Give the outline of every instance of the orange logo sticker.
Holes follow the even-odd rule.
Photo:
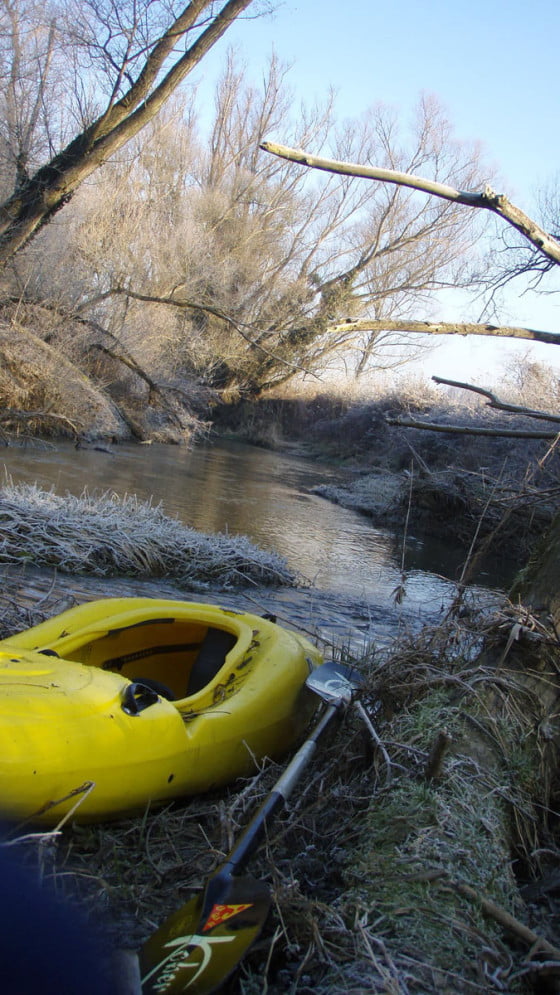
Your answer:
[[[214,905],[202,931],[206,932],[218,925],[226,921],[241,912],[252,907],[251,903],[247,904],[226,905],[218,904]]]

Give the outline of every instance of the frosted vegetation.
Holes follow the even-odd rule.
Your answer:
[[[131,496],[120,497],[108,492],[98,495],[83,493],[81,497],[61,496],[33,485],[15,485],[8,481],[0,491],[0,564],[20,564],[31,561],[37,567],[53,567],[66,573],[107,576],[164,577],[188,590],[203,591],[209,588],[224,590],[253,583],[290,585],[296,581],[279,555],[260,550],[245,537],[220,534],[210,536],[188,527],[163,513],[160,507]]]
[[[409,128],[389,106],[374,105],[366,116],[339,124],[329,96],[319,105],[299,107],[290,90],[287,67],[272,57],[260,84],[253,84],[249,73],[230,56],[216,87],[213,117],[203,126],[195,89],[177,92],[153,122],[83,183],[63,209],[5,269],[0,328],[0,407],[10,411],[7,428],[19,427],[12,409],[35,413],[34,430],[181,442],[193,436],[196,418],[208,419],[206,403],[259,394],[304,372],[321,372],[341,355],[355,375],[389,360],[404,336],[354,327],[353,322],[366,317],[391,320],[424,310],[433,293],[453,281],[468,282],[467,267],[474,265],[481,225],[475,211],[396,195],[380,185],[308,174],[259,151],[259,144],[278,126],[288,141],[343,158],[373,158],[380,164],[406,170],[418,165],[469,190],[490,178],[476,148],[456,140],[443,108],[432,98],[421,99]],[[17,164],[0,142],[0,199],[15,189]],[[75,125],[75,94],[69,86],[52,101],[68,128]],[[10,134],[8,107],[0,94],[0,124]],[[26,149],[28,166],[40,165],[43,149]],[[22,11],[21,46],[27,37]],[[407,338],[408,356],[417,349]]]

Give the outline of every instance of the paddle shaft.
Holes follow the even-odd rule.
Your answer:
[[[328,706],[312,732],[297,752],[235,845],[223,867],[230,874],[236,873],[242,869],[256,849],[266,829],[273,817],[288,799],[304,770],[313,758],[320,738],[338,710],[338,705],[333,704]]]
[[[349,702],[348,688],[341,685],[344,668],[340,665],[323,664],[310,688],[324,699],[328,688],[327,705],[320,719],[263,802],[224,862],[208,880],[203,894],[192,900],[172,914],[144,945],[140,954],[144,992],[173,995],[189,989],[194,995],[206,995],[220,987],[255,940],[264,924],[271,902],[269,886],[254,878],[237,874],[256,850],[273,817],[286,802],[315,753],[320,739],[338,711]]]
[[[202,920],[209,911],[215,899],[216,892],[230,879],[243,868],[256,850],[273,818],[286,802],[300,778],[304,770],[312,760],[322,735],[344,702],[342,700],[336,703],[329,704],[312,732],[299,749],[234,846],[227,859],[212,876],[208,883],[203,909]]]

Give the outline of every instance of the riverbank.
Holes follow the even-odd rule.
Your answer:
[[[314,488],[314,493],[367,516],[377,525],[413,530],[415,535],[424,535],[444,539],[450,536],[468,551],[484,554],[503,554],[523,566],[535,543],[550,524],[554,516],[556,493],[540,493],[531,487],[513,488],[508,481],[503,485],[491,477],[451,468],[434,473],[414,472],[413,463],[410,470],[397,474],[380,471],[352,475],[345,486],[321,485]]]
[[[402,534],[405,526],[425,535],[444,538],[451,533],[468,552],[476,535],[493,552],[517,556],[521,565],[540,534],[550,522],[560,495],[560,458],[547,440],[501,438],[467,433],[535,428],[535,424],[517,411],[491,411],[483,396],[411,381],[363,395],[333,386],[325,390],[291,387],[255,400],[221,404],[219,395],[189,381],[156,383],[127,356],[100,344],[95,336],[83,342],[73,325],[53,328],[48,312],[33,308],[18,315],[18,335],[13,335],[14,316],[8,308],[0,325],[0,348],[6,367],[0,382],[0,442],[59,433],[73,438],[80,447],[104,446],[116,450],[126,440],[191,445],[213,433],[216,437],[233,438],[280,453],[298,455],[336,467],[347,479],[332,486],[319,485],[313,493],[367,515],[374,525],[393,527]],[[504,399],[555,411],[557,405],[557,384],[535,365],[523,371],[523,389],[504,386]],[[455,425],[456,432],[443,433],[404,426],[404,422]],[[66,358],[64,395],[59,391],[60,373],[56,359],[62,347]],[[24,322],[33,322],[33,333]]]
[[[443,399],[428,384],[415,392],[387,392],[377,400],[358,399],[332,393],[313,396],[268,398],[252,404],[245,402],[216,413],[215,432],[278,452],[299,452],[308,459],[335,466],[346,479],[335,484],[320,484],[312,490],[324,498],[368,516],[374,525],[440,538],[451,537],[468,550],[483,543],[485,553],[505,555],[523,565],[536,542],[553,519],[560,499],[560,460],[554,440],[481,435],[476,432],[527,430],[528,418],[489,411],[487,405],[465,403],[455,397]],[[398,422],[405,419],[458,426],[456,432],[442,433],[407,427]]]
[[[273,906],[259,941],[249,950],[225,991],[340,995],[369,991],[404,995],[449,991],[534,995],[541,983],[557,977],[555,935],[560,919],[558,907],[539,880],[547,867],[553,869],[556,850],[547,819],[551,787],[532,751],[542,714],[527,684],[526,656],[531,644],[519,633],[522,668],[507,654],[507,635],[518,618],[507,609],[464,623],[457,614],[413,641],[399,641],[385,656],[371,653],[356,660],[366,682],[361,697],[374,736],[352,706],[322,747],[286,810],[268,830],[266,843],[251,862],[249,873],[272,888]],[[198,892],[223,859],[284,768],[265,761],[253,777],[217,792],[148,810],[138,818],[81,826],[69,823],[50,833],[29,835],[30,826],[4,828],[10,850],[64,899],[81,905],[112,964],[114,950],[136,950],[170,914]],[[483,638],[502,658],[499,679],[491,662],[476,660]]]
[[[378,738],[372,740],[355,710],[350,710],[332,740],[323,746],[315,766],[250,869],[274,888],[274,907],[261,938],[248,955],[227,991],[314,992],[325,995],[386,989],[388,977],[396,995],[451,990],[490,992],[535,993],[553,957],[540,969],[540,937],[553,946],[558,914],[544,891],[539,900],[524,901],[527,874],[536,890],[540,876],[556,859],[547,813],[555,811],[551,758],[545,773],[540,765],[541,747],[553,752],[554,714],[545,723],[538,698],[526,685],[531,638],[540,637],[548,652],[553,638],[534,627],[537,623],[495,606],[482,617],[460,598],[453,608],[440,613],[439,624],[391,641],[391,648],[351,654],[367,681],[362,701]],[[67,824],[58,833],[28,839],[29,826],[10,831],[10,852],[21,854],[32,869],[87,911],[108,952],[125,946],[136,950],[166,916],[194,894],[221,861],[283,768],[266,763],[255,777],[217,793],[145,812],[141,818],[84,827]],[[96,517],[76,499],[77,547],[86,536],[92,543],[90,582],[106,584],[121,552],[122,538],[139,503],[110,499],[95,529]],[[46,536],[68,553],[67,502],[47,499],[49,516],[35,520],[33,492],[21,515],[8,517],[21,537]],[[362,474],[350,471],[375,514],[387,513],[401,491],[410,494],[410,472]],[[176,542],[182,535],[180,523],[154,520],[149,508],[140,508],[142,543],[155,530]],[[478,658],[482,646],[492,644],[500,668]],[[479,899],[489,896],[501,921],[480,912]],[[519,932],[510,946],[502,920],[508,916]],[[49,616],[68,606],[55,603],[47,597],[41,608]],[[304,626],[316,623],[312,600],[306,602]],[[551,855],[549,863],[531,853],[540,846]],[[40,620],[18,618],[12,632]],[[522,666],[516,671],[511,659],[518,647]],[[544,676],[550,688],[558,675],[548,669]],[[79,565],[85,552],[73,550]],[[122,518],[115,530],[115,507]],[[527,934],[536,939],[528,952]],[[486,802],[481,823],[480,797]]]

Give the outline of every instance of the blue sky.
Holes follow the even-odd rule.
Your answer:
[[[500,177],[495,186],[529,214],[535,214],[538,188],[557,178],[560,185],[560,129],[557,76],[560,5],[556,0],[534,0],[530,3],[513,0],[474,0],[470,2],[401,0],[397,5],[381,5],[369,0],[353,0],[344,4],[337,0],[285,0],[270,17],[239,19],[203,65],[204,74],[212,77],[228,46],[234,46],[246,62],[250,73],[259,74],[273,49],[282,61],[293,64],[288,78],[296,100],[322,98],[332,85],[337,92],[338,117],[357,116],[372,104],[382,100],[408,119],[421,92],[435,94],[443,104],[458,139],[481,141],[485,156]],[[509,293],[504,322],[560,332],[560,294],[541,297],[513,290]],[[461,344],[454,340],[453,351],[465,355],[488,351],[488,343]],[[459,316],[455,307],[452,314],[441,313],[441,318]],[[547,348],[546,358],[559,349]],[[247,14],[259,9],[257,0]],[[550,286],[560,288],[559,276]],[[282,134],[268,136],[281,142]]]

